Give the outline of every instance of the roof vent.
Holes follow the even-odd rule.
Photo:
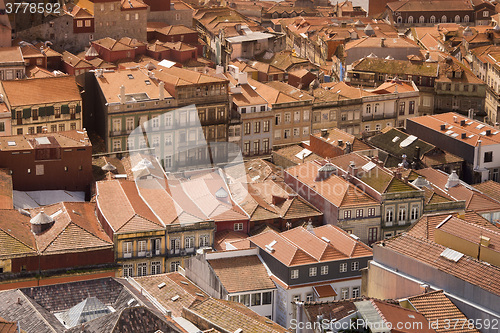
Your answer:
[[[461,139],[466,139],[467,137],[467,133],[462,133],[461,135]]]
[[[447,248],[439,255],[449,260],[457,263],[464,254],[461,253],[456,251],[449,248]]]
[[[216,198],[220,199],[224,199],[228,197],[228,194],[226,190],[222,187],[218,189],[215,193]]]
[[[172,301],[174,302],[180,298],[180,296],[178,295],[176,295],[172,297],[171,300]]]
[[[322,238],[321,236],[321,239],[328,243],[330,243],[330,240],[327,238],[323,236]]]
[[[322,129],[321,132],[321,137],[326,137],[328,133],[328,130],[326,129]]]
[[[32,232],[37,235],[42,233],[47,230],[51,228],[54,223],[54,219],[46,214],[43,210],[30,220]]]
[[[486,132],[486,136],[491,136],[491,129],[487,129]]]
[[[166,284],[167,283],[163,282],[159,284],[158,287],[160,289],[166,286]]]
[[[318,171],[315,181],[320,181],[328,179],[332,174],[337,172],[337,168],[332,164],[330,163],[326,163],[326,164],[319,168]]]

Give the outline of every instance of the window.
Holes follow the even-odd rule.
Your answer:
[[[261,304],[261,293],[255,293],[251,295],[251,306],[260,306]]]
[[[179,265],[180,267],[180,262],[178,261],[173,261],[175,262],[171,262],[170,266],[170,270],[171,272],[175,272],[178,271]]]
[[[394,212],[392,208],[391,209],[387,209],[386,212],[386,216],[385,218],[386,222],[392,222],[393,220],[393,216]]]
[[[425,17],[424,16],[420,16],[419,19],[419,23],[423,24],[424,22],[425,24]]]
[[[255,141],[254,142],[253,149],[253,153],[256,155],[258,155],[260,151],[260,142],[261,141],[257,140]]]
[[[441,23],[446,23],[447,22],[447,18],[446,15],[443,15],[441,19]]]
[[[157,274],[161,274],[161,262],[159,261],[153,261],[155,262],[151,262],[151,273],[152,275]]]
[[[368,208],[368,216],[375,216],[375,208]]]
[[[185,237],[185,249],[193,249],[194,247],[194,237],[192,236],[188,236],[190,237]]]
[[[263,139],[263,153],[268,153],[269,151],[269,139]]]
[[[113,140],[113,151],[121,151],[121,140]]]
[[[281,130],[275,130],[275,131],[274,135],[275,139],[281,139]]]
[[[270,128],[270,121],[268,120],[266,121],[264,121],[263,124],[263,132],[269,132]]]
[[[286,123],[290,123],[291,121],[291,113],[287,112],[284,115],[284,122]]]
[[[123,276],[124,278],[133,276],[133,264],[124,264],[123,267]]]
[[[469,16],[467,15],[465,15],[463,21],[463,22],[468,23],[469,21]]]
[[[404,115],[405,113],[405,102],[400,102],[399,107],[399,115]]]
[[[76,130],[76,123],[71,123],[70,126],[70,130]]]
[[[352,290],[352,298],[358,298],[360,295],[360,288],[358,287],[353,287]]]
[[[245,135],[249,135],[251,132],[251,124],[250,122],[246,122],[244,125],[244,133]]]
[[[123,257],[126,258],[131,258],[132,256],[132,242],[124,242],[123,245]]]
[[[306,297],[306,302],[312,302],[313,300],[313,294],[307,294]]]
[[[249,155],[250,153],[250,141],[245,141],[244,143],[243,152],[245,155]]]
[[[347,263],[342,263],[341,262],[340,267],[339,271],[342,272],[340,273],[347,272]]]
[[[460,23],[460,16],[458,15],[455,16],[455,21],[456,23]]]
[[[54,109],[54,114],[55,118],[60,118],[61,116],[61,107],[59,106],[55,106]]]
[[[414,220],[418,219],[419,215],[419,207],[417,206],[412,206],[411,211],[411,217],[410,215],[411,220]]]
[[[91,25],[91,21],[89,20],[85,20],[85,27],[90,27]]]
[[[40,109],[36,108],[33,108],[32,111],[32,120],[38,120],[38,110]]]
[[[398,220],[401,221],[405,221],[406,219],[406,207],[403,207],[399,209]]]
[[[358,218],[363,217],[363,209],[357,209],[356,212],[356,217]]]
[[[328,266],[326,265],[322,266],[321,267],[321,275],[327,275],[328,273]]]
[[[298,279],[299,275],[299,271],[298,269],[294,269],[292,270],[291,271],[291,279]]]
[[[135,13],[135,20],[138,20],[139,18],[139,14],[137,13]]]
[[[358,271],[359,269],[359,262],[355,261],[356,262],[352,262],[351,265],[351,271]]]
[[[59,124],[59,131],[65,131],[65,124]]]
[[[380,131],[381,129],[381,124],[376,124],[375,129],[376,131]]]
[[[34,134],[35,132],[35,128],[33,127],[28,127],[28,134]]]
[[[409,16],[407,20],[408,23],[411,24],[413,23],[413,17],[411,16]]]
[[[436,22],[436,18],[433,14],[430,18],[430,23],[435,23]]]
[[[377,237],[378,229],[375,227],[371,228],[369,228],[368,233],[368,243],[370,243],[370,244],[377,241]]]
[[[125,19],[128,20],[130,20],[130,14],[126,14],[126,15]]]
[[[165,145],[168,146],[172,145],[172,136],[171,134],[167,134],[165,137]]]
[[[256,121],[254,124],[254,133],[260,133],[260,128],[261,124],[260,121]]]
[[[260,109],[261,112],[266,111],[266,106],[261,106]]]
[[[293,131],[293,136],[296,137],[300,136],[300,128],[294,128]]]
[[[342,288],[341,291],[341,299],[343,300],[348,298],[349,296],[349,288]]]
[[[371,105],[369,104],[367,105],[366,106],[366,112],[367,114],[371,114]]]
[[[166,168],[171,168],[172,166],[172,156],[166,156],[164,161],[165,167]]]
[[[146,276],[147,274],[147,263],[139,263],[137,266],[137,276]]]
[[[309,127],[303,127],[303,135],[305,135],[309,134]]]
[[[344,219],[348,219],[351,218],[351,210],[345,210],[344,213]]]
[[[275,117],[275,125],[280,125],[281,123],[281,114],[276,114]]]
[[[370,125],[365,125],[365,131],[368,131],[366,132],[370,131],[371,127]]]
[[[299,302],[301,301],[301,297],[300,295],[297,295],[293,296],[293,301],[295,302]]]
[[[272,292],[265,292],[263,293],[262,294],[262,305],[272,304]]]
[[[113,119],[113,123],[112,123],[113,128],[113,132],[117,132],[121,131],[121,119]]]
[[[285,129],[284,132],[284,136],[283,138],[285,139],[290,138],[291,134],[290,136],[290,132],[291,130],[289,129]]]
[[[208,235],[202,235],[200,236],[199,245],[201,247],[206,247],[210,246],[210,236]]]
[[[5,132],[5,123],[4,122],[0,122],[0,132]]]
[[[234,226],[234,230],[237,231],[242,231],[243,229],[243,223],[235,223]]]
[[[154,251],[155,255],[160,255],[161,253],[161,239],[153,239],[152,242],[152,246],[154,247]]]
[[[300,122],[300,117],[301,119],[300,115],[300,111],[295,111],[294,114],[294,122]]]
[[[483,11],[483,17],[488,17],[489,15],[489,11]]]
[[[310,267],[309,270],[309,275],[310,277],[318,275],[317,274],[317,267]]]
[[[489,151],[491,152],[485,152],[484,157],[484,161],[485,163],[490,162],[494,161],[493,160],[493,152]]]
[[[141,257],[144,256],[146,256],[147,242],[146,240],[142,240],[137,242],[138,251],[137,255]]]
[[[415,112],[415,101],[410,101],[409,104],[409,114],[414,114]]]
[[[77,27],[83,27],[83,21],[81,20],[77,20]]]

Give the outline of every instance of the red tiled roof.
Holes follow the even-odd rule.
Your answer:
[[[371,249],[362,243],[352,238],[344,231],[337,227],[330,225],[326,225],[314,229],[314,234],[308,231],[303,227],[297,227],[285,232],[280,233],[270,230],[248,238],[253,243],[262,249],[267,251],[266,246],[276,241],[272,247],[274,250],[270,254],[285,265],[290,266],[302,265],[311,263],[324,262],[356,257],[365,257],[373,255]],[[320,237],[326,237],[330,242],[328,242]]]
[[[349,182],[334,174],[326,179],[319,181],[315,181],[318,171],[322,166],[318,163],[314,161],[312,162],[306,163],[289,168],[285,172],[291,175],[314,191],[318,193],[337,207],[356,206],[376,205],[377,201],[364,192],[360,190]]]
[[[228,250],[227,248],[227,244],[238,241],[245,240],[248,238],[248,235],[242,232],[235,231],[229,230],[223,230],[225,231],[218,232],[215,234],[214,245],[213,245],[215,250],[218,251],[224,251]]]
[[[474,328],[468,328],[472,325],[452,325],[446,325],[449,321],[454,323],[458,321],[460,323],[467,322],[468,318],[456,307],[444,293],[442,290],[432,292],[408,298],[408,300],[415,310],[425,316],[427,320],[437,326],[433,326],[437,333],[447,333],[451,332],[460,333],[479,333],[480,331]]]
[[[472,120],[459,114],[451,112],[448,113],[438,114],[412,118],[411,121],[420,124],[443,134],[448,131],[452,131],[459,135],[454,139],[476,147],[480,139],[483,146],[485,145],[500,144],[500,131],[491,126],[476,120]],[[493,135],[487,136],[485,135],[486,130],[490,130]],[[460,122],[463,120],[467,121],[465,125],[461,127]],[[441,125],[446,125],[446,129],[443,131],[440,129]],[[462,133],[467,134],[466,138],[462,140]],[[453,121],[456,116],[457,122]]]
[[[331,285],[323,285],[319,286],[313,286],[313,289],[317,296],[320,298],[334,297],[338,295],[337,294],[334,289]]]
[[[13,190],[12,177],[7,169],[0,169],[0,209],[10,209],[14,208],[13,203]]]
[[[496,295],[500,295],[500,267],[493,266],[470,257],[464,255],[456,262],[446,259],[440,255],[446,248],[434,242],[421,238],[417,238],[404,232],[402,235],[384,241],[384,247],[403,255],[428,265],[462,280],[477,286]],[[380,243],[374,246],[382,246]]]
[[[429,240],[434,241],[434,233],[436,226],[442,222],[450,215],[463,219],[469,222],[488,229],[496,231],[498,228],[480,215],[472,211],[468,211],[462,214],[456,213],[448,214],[450,213],[440,214],[428,214],[424,215],[415,223],[407,230],[407,233],[415,237],[425,238]]]
[[[257,255],[251,255],[251,256],[214,259],[207,260],[215,273],[228,293],[234,293],[270,289],[274,289],[275,285],[270,278],[265,267]]]
[[[379,300],[371,299],[370,301],[386,324],[393,324],[389,327],[398,327],[397,332],[406,333],[431,333],[436,331],[431,328],[430,324],[424,316],[418,312],[403,308],[397,305],[390,304]],[[402,322],[406,323],[403,329],[397,326],[397,324]]]
[[[24,256],[37,253],[34,235],[31,230],[30,218],[13,209],[7,210],[0,210],[0,245],[0,257],[6,256],[7,257],[20,256]]]

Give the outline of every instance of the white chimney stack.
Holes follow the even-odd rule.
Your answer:
[[[244,84],[248,84],[248,73],[246,72],[242,72],[238,73],[238,84],[242,85]]]
[[[121,85],[120,90],[120,102],[121,104],[125,104],[125,86],[123,85]]]

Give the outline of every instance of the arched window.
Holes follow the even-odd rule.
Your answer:
[[[460,21],[460,17],[461,16],[457,15],[455,17],[455,23],[459,23]]]
[[[419,23],[423,23],[421,24],[425,23],[425,17],[424,16],[420,16],[419,19]]]
[[[410,24],[414,23],[413,22],[413,17],[411,16],[409,16],[407,22]]]
[[[443,15],[441,19],[441,23],[446,23],[447,22],[447,18],[446,15]]]
[[[402,18],[403,17],[399,16],[397,18],[397,23],[402,23]]]
[[[465,15],[463,21],[464,22],[468,23],[469,21],[469,16],[467,15]]]
[[[430,17],[430,23],[435,23],[436,21],[436,19],[434,15]]]

